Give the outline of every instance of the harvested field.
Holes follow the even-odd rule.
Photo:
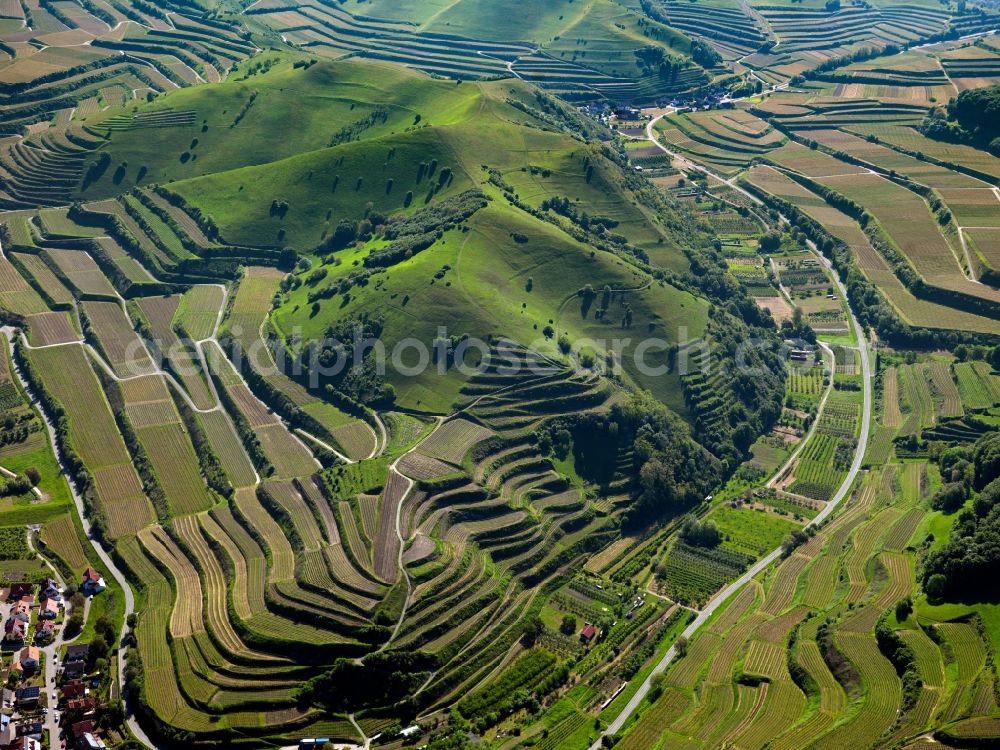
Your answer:
[[[430,537],[418,533],[409,548],[405,551],[402,559],[405,565],[419,562],[433,553],[436,548],[435,542]]]
[[[755,297],[753,298],[758,306],[770,312],[772,317],[776,323],[780,324],[783,320],[791,320],[793,313],[792,308],[784,298],[780,296],[772,297]]]

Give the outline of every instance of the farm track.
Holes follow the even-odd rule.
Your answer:
[[[377,651],[382,651],[390,646],[397,636],[403,624],[413,593],[413,587],[403,559],[406,545],[418,532],[416,528],[409,537],[403,537],[402,512],[406,499],[413,487],[415,481],[398,470],[399,462],[408,455],[415,452],[425,442],[447,421],[471,409],[487,396],[498,396],[511,389],[523,387],[527,383],[516,383],[479,397],[447,417],[439,417],[437,426],[415,445],[396,459],[389,467],[390,472],[406,482],[406,487],[397,504],[395,516],[395,532],[399,541],[397,561],[398,568],[407,586],[407,593],[401,612],[390,637]],[[387,442],[384,438],[383,451]]]
[[[416,523],[411,533],[407,534],[406,514],[420,514],[415,508],[404,508],[406,502],[412,491],[415,484],[413,477],[408,477],[403,472],[408,471],[406,464],[401,462],[408,456],[412,455],[422,447],[439,429],[446,421],[465,412],[470,411],[484,399],[488,400],[495,399],[508,388],[502,388],[498,390],[482,395],[449,416],[439,418],[437,425],[414,445],[396,458],[388,467],[389,479],[386,485],[386,493],[389,486],[397,482],[405,484],[401,495],[394,499],[395,506],[392,532],[398,540],[398,548],[395,563],[406,583],[406,594],[398,620],[392,630],[389,640],[377,650],[381,651],[394,643],[398,648],[401,641],[404,645],[407,638],[412,637],[407,627],[403,627],[406,622],[408,610],[412,621],[417,612],[426,611],[421,609],[424,603],[420,596],[419,589],[410,579],[405,567],[404,552],[406,545],[419,534]],[[853,480],[857,477],[860,466],[860,458],[864,455],[866,445],[870,439],[868,434],[871,412],[871,377],[868,358],[869,354],[865,339],[853,311],[849,311],[853,329],[857,337],[861,354],[864,386],[864,394],[863,409],[865,417],[862,427],[862,436],[858,443],[853,462],[843,484],[819,516],[807,525],[808,526],[825,518],[833,511],[836,504],[843,500],[850,488]],[[368,456],[364,458],[357,457],[352,459],[344,455],[318,437],[300,429],[294,430],[297,436],[293,435],[297,440],[300,436],[307,443],[311,443],[330,451],[347,464],[355,464],[359,461],[374,458],[384,454],[389,444],[389,437],[385,426],[377,413],[373,413],[373,422],[366,425],[375,437],[374,446]],[[704,623],[710,613],[730,599],[734,597],[738,591],[744,594],[750,589],[745,586],[740,589],[740,584],[748,580],[747,576],[752,576],[774,561],[777,549],[761,560],[740,579],[721,591],[691,626],[692,635],[699,622]],[[197,413],[208,414],[217,411],[228,414],[220,399],[220,394],[212,377],[208,377],[208,386],[214,400],[214,406],[206,409],[204,402],[201,409],[195,407],[184,386],[176,380],[170,372],[159,369],[153,374],[159,374],[167,382],[171,383],[176,391],[193,411]],[[73,343],[81,343],[92,362],[106,372],[110,378],[120,383],[124,383],[145,376],[143,375],[130,375],[121,371],[115,372],[116,363],[107,361],[99,350],[103,351],[103,347],[99,346],[95,349],[91,344],[83,342],[53,343],[49,346],[63,346]],[[825,390],[820,398],[817,417],[811,426],[807,435],[800,443],[789,458],[770,479],[768,485],[773,484],[777,477],[782,473],[790,470],[806,445],[812,438],[820,421],[818,417],[822,415],[832,388],[832,384]],[[728,179],[722,178],[677,154],[671,152],[657,141],[652,131],[648,129],[647,134],[655,146],[679,161],[685,161],[692,169],[696,169],[722,180],[723,185],[738,192],[746,194],[754,202],[751,207],[751,215],[758,217],[756,205],[760,203],[755,198],[739,188],[735,181],[735,176]],[[226,304],[225,287],[221,287],[224,291],[223,301],[219,309],[212,335],[194,342],[194,350],[205,372],[209,372],[204,346],[209,346],[213,343],[218,346],[217,334],[222,321],[225,316]],[[750,721],[765,702],[769,685],[765,683],[762,690],[758,692],[755,703],[748,717],[730,734],[728,738],[734,738],[745,728],[749,725]],[[507,478],[498,471],[493,478],[494,486],[499,485],[506,494],[511,487],[520,487],[519,491],[514,491],[514,500],[520,499],[520,493],[525,492],[532,485],[531,481],[519,485],[513,480],[508,487]],[[360,725],[352,713],[347,718],[363,741],[363,747],[368,748],[373,743],[371,739],[362,728],[362,724],[368,728],[368,732],[374,734],[376,730],[371,729],[363,717]],[[637,706],[630,703],[622,713],[615,720],[620,728]],[[157,69],[149,61],[141,58],[132,58],[125,52],[118,50],[117,54],[125,58],[133,60],[140,65],[147,66],[151,69]],[[670,661],[670,651],[656,666],[652,674],[664,671]],[[511,654],[509,653],[488,672],[490,676],[495,675],[506,663]],[[88,524],[83,517],[79,499],[71,480],[71,487],[74,491],[74,499],[86,529]],[[709,190],[708,195],[735,208],[738,204],[723,196],[712,196]],[[961,226],[958,232],[966,258],[969,263],[969,250],[966,246]],[[109,568],[117,581],[121,582],[127,594],[131,594],[127,587],[127,583],[116,574],[109,562]],[[774,86],[760,78],[751,70],[751,76],[764,83],[773,91],[786,85]],[[520,74],[513,69],[514,62],[506,62],[506,69],[511,75],[521,78]],[[432,683],[435,678],[436,674],[432,673],[417,692],[421,692],[426,687]],[[263,480],[254,468],[254,480],[252,487],[259,487]],[[22,345],[27,349],[48,348],[39,346],[32,347],[22,335]],[[639,702],[649,689],[648,681],[640,689]],[[237,369],[236,375],[244,386],[248,387],[245,378]],[[493,404],[493,412],[513,404]],[[840,291],[846,300],[846,294],[843,286],[838,278],[836,282]],[[13,343],[13,330],[2,329],[11,341]],[[146,744],[152,747],[147,738],[137,732],[137,736]],[[122,669],[124,654],[123,649],[118,664],[119,670]],[[763,16],[758,16],[762,26],[769,28]],[[191,70],[200,83],[206,79]],[[509,388],[519,388],[524,387],[524,383],[516,383]],[[51,437],[52,427],[46,417],[46,424]],[[387,567],[391,567],[391,552],[387,557]],[[174,20],[168,15],[168,23],[174,28]],[[482,476],[472,478],[475,482],[481,484]],[[475,53],[480,56],[489,57],[480,50]],[[195,582],[207,584],[208,580],[200,581],[196,577]],[[828,354],[832,355],[831,350],[822,344]],[[143,267],[143,271],[152,279],[152,275]],[[209,73],[215,74],[214,69],[205,74],[211,80]],[[420,500],[411,503],[414,507],[420,504]],[[366,538],[373,539],[375,535],[368,533]],[[750,586],[757,585],[757,581],[750,581]],[[664,115],[659,116],[649,126],[651,126]],[[742,696],[738,708],[743,707]],[[130,718],[130,727],[134,722],[134,718]],[[612,291],[639,291],[638,290],[614,290]],[[613,730],[609,727],[607,734],[611,734]],[[781,291],[784,295],[787,291],[782,287]],[[93,544],[98,547],[97,541],[92,540]],[[503,428],[497,427],[498,432],[502,432]],[[153,31],[154,27],[143,27]],[[650,282],[646,283],[642,288],[648,287]],[[738,60],[742,60],[749,55],[745,55]],[[137,723],[133,729],[138,730]],[[471,397],[473,393],[469,393],[467,397]],[[521,503],[513,503],[520,507]],[[750,8],[744,3],[745,9]],[[683,635],[688,635],[687,629]],[[23,381],[19,372],[18,377]],[[129,614],[126,610],[126,619]],[[356,747],[351,744],[347,747]],[[171,82],[171,86],[177,86]],[[504,423],[503,418],[499,422]],[[58,458],[58,446],[56,449]],[[118,299],[121,304],[120,295]],[[285,425],[284,420],[280,422]],[[89,528],[87,532],[89,539]]]
[[[848,495],[860,472],[869,439],[872,416],[872,371],[866,335],[852,309],[848,306],[853,333],[859,345],[863,380],[863,401],[860,432],[851,465],[845,478],[836,492],[824,508],[807,524],[806,528],[822,523]],[[750,581],[780,558],[783,549],[779,546],[757,562],[738,579],[718,593],[681,634],[688,640],[726,603]],[[604,737],[616,734],[641,704],[651,689],[654,677],[664,671],[677,655],[676,646],[671,646],[647,677],[637,692],[591,746],[588,750],[601,750]],[[744,195],[756,205],[762,205],[760,200],[735,184],[735,178],[726,179],[666,148],[655,136],[655,124],[670,112],[664,112],[650,120],[646,128],[647,138],[667,154],[689,167],[719,180]],[[848,299],[845,286],[830,264],[817,250],[814,244],[810,242],[811,249],[830,272],[843,299]],[[778,471],[784,471],[784,464]]]
[[[125,605],[118,656],[118,684],[123,686],[129,628],[128,619],[135,611],[135,597],[127,579],[98,540],[92,534],[91,525],[86,516],[82,498],[71,473],[65,469],[65,464],[57,441],[54,427],[45,411],[39,405],[39,410],[43,418],[57,459],[62,467],[71,491],[76,511],[81,521],[85,533],[102,563],[123,590]],[[126,377],[119,376],[96,348],[82,340],[45,346],[31,346],[23,332],[20,336],[20,344],[29,350],[45,349],[60,346],[81,346],[95,363],[112,379],[119,383],[155,375],[163,377],[186,402],[193,411],[204,413],[225,410],[211,381],[210,386],[217,405],[210,409],[201,409],[196,406],[184,388],[167,372],[157,365],[145,342],[140,339],[143,350],[154,364],[154,371]],[[209,341],[218,343],[216,337],[224,314],[227,290],[220,284],[224,294],[211,336],[195,344],[203,365],[207,364],[202,346]],[[147,747],[156,750],[157,747],[143,730],[132,712],[128,711],[126,721],[134,736]],[[36,404],[41,404],[15,364],[14,371],[25,390]],[[15,339],[15,329],[6,325],[0,329],[13,346]],[[123,300],[116,292],[116,297],[130,324],[133,324]],[[260,478],[255,469],[256,483],[260,483]]]

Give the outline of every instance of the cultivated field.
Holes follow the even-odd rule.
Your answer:
[[[98,561],[91,540],[115,559],[135,597],[135,620],[126,621],[119,581],[92,599],[80,643],[123,637],[126,679],[89,682],[98,731],[110,747],[129,733],[104,706],[129,690],[128,709],[157,746],[294,746],[307,736],[367,747],[399,745],[404,726],[421,727],[405,744],[541,750],[712,748],[755,750],[988,745],[998,737],[997,606],[960,600],[930,572],[959,536],[992,523],[986,484],[1000,393],[992,357],[999,317],[998,158],[983,148],[986,133],[926,135],[953,95],[1000,80],[999,16],[991,8],[901,3],[574,0],[505,4],[490,0],[259,0],[246,5],[115,0],[0,0],[0,309],[16,350],[0,369],[0,531],[22,542],[28,522],[63,579]],[[721,605],[719,593],[771,552],[774,558]],[[93,530],[84,536],[64,473],[74,479]],[[33,558],[3,561],[2,574],[45,572]],[[872,384],[876,408],[863,457],[865,391]],[[862,467],[836,510],[828,507],[856,459]],[[55,461],[36,407],[52,422],[64,466]],[[975,567],[992,552],[984,534],[964,564]],[[28,379],[35,407],[16,386],[17,371]],[[37,494],[14,480],[39,472]]]

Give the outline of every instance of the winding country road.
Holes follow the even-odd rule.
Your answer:
[[[117,676],[120,689],[125,685],[124,674],[126,666],[128,625],[129,616],[135,611],[135,601],[133,592],[126,578],[99,541],[92,534],[91,525],[87,517],[82,498],[78,491],[74,476],[68,471],[57,439],[55,429],[44,409],[40,407],[41,402],[31,388],[20,369],[16,360],[13,360],[13,371],[41,416],[46,427],[53,452],[63,471],[70,489],[74,504],[85,533],[103,566],[122,589],[125,607],[117,660]],[[148,748],[157,748],[139,725],[133,714],[129,713],[126,721],[130,730],[137,739]],[[10,327],[0,328],[12,348],[15,342],[14,329]]]
[[[860,432],[851,466],[844,480],[832,498],[816,517],[807,524],[806,528],[820,524],[830,516],[849,493],[860,472],[863,459],[869,441],[872,412],[872,375],[870,355],[865,334],[856,316],[848,304],[849,315],[860,353],[863,381],[863,403]],[[757,562],[735,581],[720,591],[681,634],[686,639],[693,637],[701,627],[747,583],[781,557],[783,547],[779,546]],[[613,735],[620,731],[642,703],[651,689],[653,678],[664,671],[677,654],[676,646],[671,646],[619,714],[591,746],[589,750],[600,750],[604,735]],[[728,181],[676,154],[665,147],[655,138],[653,130],[656,122],[667,113],[663,113],[651,120],[646,127],[647,138],[667,154],[704,173],[718,179],[751,198],[756,204],[760,204],[759,199]],[[847,303],[847,290],[828,260],[810,243],[813,251],[833,276],[842,298]]]

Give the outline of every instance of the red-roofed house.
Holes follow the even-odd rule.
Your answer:
[[[10,600],[18,600],[24,596],[33,594],[34,585],[30,583],[15,583],[11,585],[9,596]]]
[[[66,711],[79,711],[85,716],[90,715],[95,711],[97,704],[96,698],[91,697],[73,699],[66,702]]]
[[[22,642],[26,636],[27,632],[28,624],[22,619],[14,617],[9,617],[5,623],[4,628],[5,634],[4,639],[13,642]]]
[[[52,598],[46,598],[41,601],[39,608],[39,617],[43,619],[55,619],[58,617],[59,609],[58,601]]]
[[[81,680],[74,680],[63,685],[62,690],[63,697],[68,700],[85,697],[86,693],[86,688]]]
[[[580,633],[580,641],[583,643],[589,643],[593,640],[597,633],[596,627],[592,624],[586,624]]]
[[[13,743],[2,746],[4,750],[42,750],[42,746],[39,741],[32,737],[27,736],[23,736],[16,739]]]
[[[74,737],[78,737],[85,733],[92,733],[94,729],[94,722],[91,720],[81,720],[71,725],[71,732]]]
[[[99,593],[105,589],[105,583],[101,574],[92,567],[88,567],[84,572],[81,584],[80,589],[84,594],[94,594]]]
[[[16,658],[25,670],[30,671],[38,668],[40,660],[40,650],[34,646],[26,646],[17,653]]]

